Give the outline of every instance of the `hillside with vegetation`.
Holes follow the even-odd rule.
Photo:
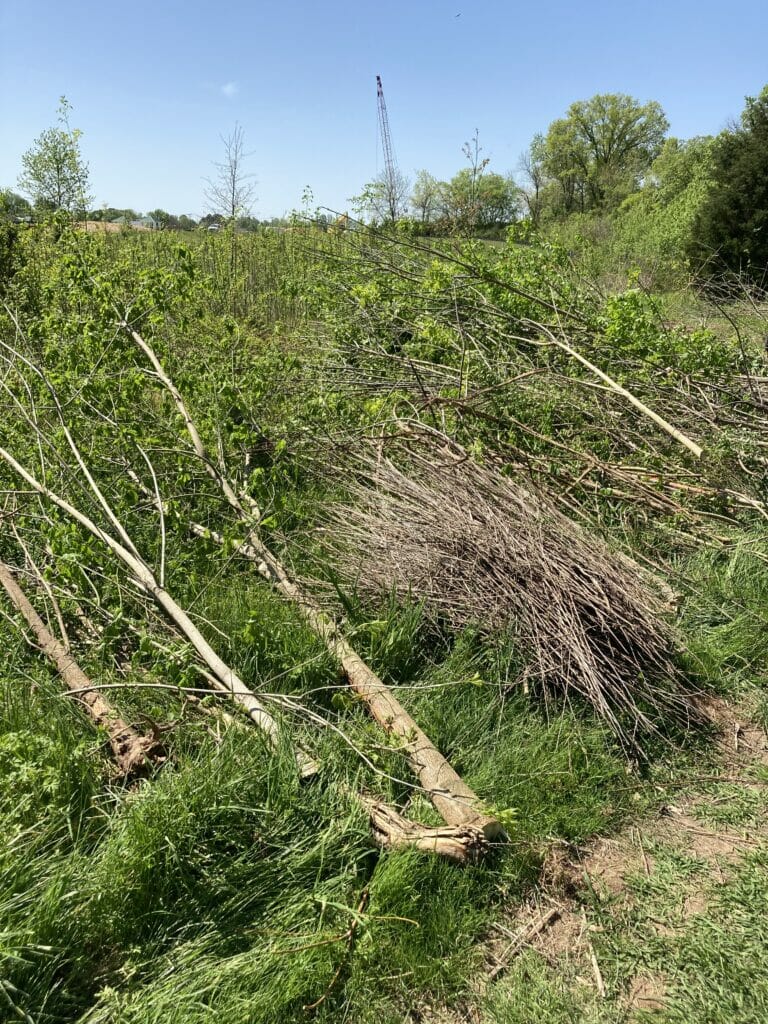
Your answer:
[[[421,171],[392,215],[384,178],[365,185],[350,217],[310,206],[279,224],[252,223],[242,135],[233,132],[210,185],[211,217],[201,228],[152,210],[153,227],[136,231],[137,210],[92,211],[87,168],[68,106],[26,153],[18,187],[0,199],[0,639],[0,1019],[49,1024],[352,1022],[757,1022],[768,1018],[764,925],[768,876],[767,534],[768,89],[714,138],[671,139],[661,106],[611,94],[576,103],[533,142],[515,177],[491,172],[477,136],[465,146],[466,165],[447,183]],[[85,222],[121,220],[118,230],[83,230]]]

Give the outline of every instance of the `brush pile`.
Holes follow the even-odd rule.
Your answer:
[[[423,602],[436,621],[455,631],[473,625],[490,636],[511,630],[528,665],[518,681],[536,682],[546,696],[579,694],[609,725],[628,749],[637,749],[640,735],[658,731],[660,725],[686,728],[698,718],[692,692],[675,665],[675,637],[664,617],[664,599],[637,565],[570,521],[548,500],[504,476],[467,460],[411,450],[400,463],[370,455],[360,461],[348,505],[336,508],[329,523],[329,541],[339,579],[367,599],[391,592]]]

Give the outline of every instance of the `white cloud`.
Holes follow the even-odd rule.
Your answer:
[[[233,81],[230,81],[221,86],[220,90],[221,94],[228,98],[234,97],[239,91],[239,87],[237,83]]]

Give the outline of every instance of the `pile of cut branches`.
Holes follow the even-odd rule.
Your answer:
[[[636,564],[566,518],[547,498],[494,471],[431,443],[417,445],[394,444],[399,461],[369,453],[360,456],[348,504],[335,508],[328,521],[328,537],[339,579],[365,597],[380,596],[392,591],[423,602],[437,620],[455,631],[472,625],[491,635],[512,631],[528,664],[518,682],[536,681],[546,695],[578,694],[589,702],[628,748],[637,749],[639,734],[657,732],[660,723],[686,728],[699,719],[692,688],[675,665],[675,637],[665,618],[665,597]]]
[[[537,242],[496,251],[472,245],[458,247],[383,236],[372,241],[360,232],[360,241],[351,242],[344,272],[367,285],[349,289],[342,279],[327,300],[326,318],[336,340],[336,357],[324,365],[329,388],[366,399],[381,428],[392,413],[437,428],[482,457],[530,479],[568,514],[602,530],[645,531],[677,545],[720,543],[723,526],[734,527],[746,517],[768,518],[765,502],[765,356],[762,343],[768,321],[766,293],[737,280],[721,296],[712,284],[688,312],[688,322],[671,320],[656,297],[635,286],[611,296],[583,277],[557,246]]]

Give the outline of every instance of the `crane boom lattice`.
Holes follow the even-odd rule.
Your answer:
[[[396,220],[398,213],[398,171],[392,143],[388,116],[381,78],[378,74],[376,75],[379,129],[384,159],[384,173],[389,211],[392,220]]]
[[[379,126],[384,157],[386,175],[389,181],[393,181],[396,171],[396,163],[391,140],[391,135],[388,116],[381,78],[378,74],[376,77]]]

